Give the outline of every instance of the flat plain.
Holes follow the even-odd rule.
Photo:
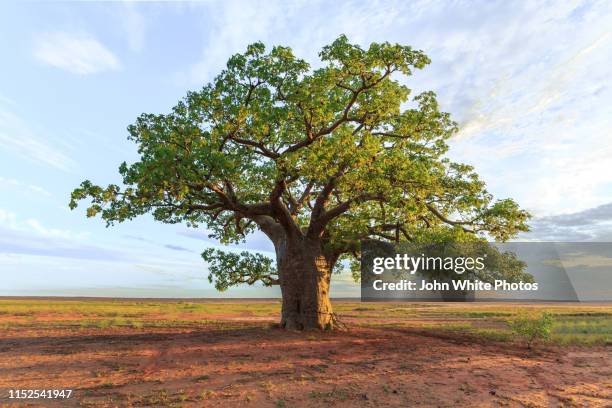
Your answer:
[[[451,407],[462,406],[554,407],[612,406],[612,304],[432,303],[362,303],[337,299],[333,306],[347,330],[328,332],[294,332],[278,329],[279,300],[258,300],[52,299],[20,299],[0,298],[0,407],[200,407],[213,406],[276,407],[370,407],[393,406]],[[552,312],[554,320],[551,340],[530,349],[508,329],[507,319],[524,307]],[[8,399],[10,389],[73,389],[71,399]]]

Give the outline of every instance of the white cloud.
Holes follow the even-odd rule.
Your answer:
[[[412,43],[424,49],[432,56],[433,62],[421,75],[418,88],[437,90],[443,109],[451,112],[460,125],[462,131],[451,143],[450,158],[473,164],[496,195],[511,196],[539,216],[577,211],[612,201],[612,174],[606,170],[612,150],[609,140],[612,129],[612,117],[608,108],[612,102],[612,89],[609,85],[609,67],[612,56],[612,39],[608,28],[612,25],[612,8],[601,2],[568,2],[536,5],[524,3],[519,7],[505,3],[490,3],[483,9],[450,8],[444,13],[429,15],[432,25],[416,30]]]
[[[519,240],[568,241],[597,241],[601,242],[610,241],[611,236],[612,218],[612,203],[608,203],[596,207],[576,212],[536,218],[531,223],[531,231],[520,235]]]
[[[16,105],[16,101],[10,98],[0,94],[0,102],[4,104],[14,106]]]
[[[395,23],[401,23],[401,17],[406,8],[402,1],[390,1],[383,4],[379,2],[363,2],[294,1],[290,2],[277,0],[244,2],[239,0],[229,0],[221,2],[208,2],[196,3],[184,11],[193,14],[200,14],[205,21],[204,45],[199,59],[185,72],[180,72],[179,77],[192,85],[200,85],[211,80],[224,67],[227,60],[233,53],[244,52],[248,44],[261,41],[268,46],[278,45],[291,46],[298,57],[305,59],[313,66],[318,66],[318,54],[322,46],[332,42],[340,34],[345,33],[351,41],[364,44],[374,41],[384,41],[389,39],[387,35]],[[411,13],[417,12],[423,6],[413,3]]]
[[[147,21],[144,15],[140,11],[137,3],[131,2],[122,2],[121,5],[122,6],[120,14],[122,28],[125,32],[129,47],[133,51],[140,51],[144,48],[147,26]]]
[[[119,60],[113,53],[97,40],[85,34],[71,34],[63,32],[41,33],[35,37],[34,52],[35,57],[46,64],[78,74],[83,75],[96,73],[104,71],[118,70],[121,66]]]
[[[37,136],[28,123],[12,110],[0,105],[0,149],[11,155],[17,155],[28,159],[38,163],[42,163],[55,168],[66,171],[74,166],[74,161],[67,156],[60,150],[46,141]]]
[[[34,218],[29,218],[24,221],[20,221],[15,213],[0,208],[0,227],[8,228],[9,230],[23,233],[32,234],[35,236],[47,238],[55,238],[78,241],[85,239],[90,234],[86,232],[81,232],[77,233],[66,229],[50,228],[45,226],[38,220]]]
[[[48,228],[42,225],[40,221],[34,218],[30,218],[24,221],[24,225],[28,227],[28,228],[42,236],[53,238],[58,238],[80,240],[85,238],[90,234],[86,233],[75,233],[71,231],[62,229],[52,228]]]
[[[0,176],[0,185],[3,186],[11,187],[15,188],[28,190],[37,194],[48,197],[52,195],[50,192],[44,188],[33,184],[24,183],[17,180],[13,178],[7,178]]]
[[[1,225],[5,226],[11,229],[17,229],[17,219],[15,214],[9,211],[0,208],[0,225]]]
[[[192,66],[187,74],[187,81],[195,83],[210,81],[223,67],[229,56],[236,52],[243,51],[247,45],[259,40],[266,40],[272,26],[277,30],[282,29],[284,25],[283,14],[278,4],[263,4],[256,1],[248,2],[229,1],[227,2],[206,4],[205,13],[210,22],[207,44],[202,53],[201,59]]]
[[[451,143],[450,158],[474,165],[495,195],[513,197],[537,215],[548,215],[590,208],[612,200],[612,174],[607,169],[612,150],[609,140],[612,130],[612,118],[609,107],[612,102],[612,88],[609,84],[609,68],[612,57],[612,9],[608,3],[587,1],[535,3],[481,2],[477,5],[429,1],[370,3],[342,2],[271,2],[265,3],[228,1],[221,3],[207,3],[199,9],[207,22],[203,51],[186,76],[191,85],[199,85],[213,78],[231,54],[244,51],[247,44],[260,40],[268,45],[279,44],[291,46],[297,55],[316,65],[318,50],[342,33],[365,47],[372,41],[400,42],[425,51],[432,59],[432,64],[409,80],[408,85],[416,92],[432,90],[438,93],[442,108],[452,113],[462,129]]]

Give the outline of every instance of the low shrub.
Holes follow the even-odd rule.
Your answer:
[[[526,340],[528,348],[531,349],[534,343],[540,340],[545,341],[550,340],[552,328],[554,321],[552,314],[545,312],[522,310],[508,320],[508,324],[515,334]]]

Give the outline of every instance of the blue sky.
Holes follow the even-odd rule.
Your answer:
[[[424,50],[434,62],[408,81],[414,91],[435,90],[444,109],[452,113],[463,129],[451,143],[450,158],[474,165],[496,197],[512,197],[535,215],[532,232],[520,238],[532,240],[612,240],[612,3],[604,1],[528,2],[428,2],[207,1],[186,3],[66,2],[3,2],[0,6],[0,247],[0,295],[216,296],[206,279],[207,270],[198,253],[214,244],[204,233],[176,225],[160,225],[146,217],[108,229],[97,219],[86,219],[81,211],[71,212],[67,206],[70,191],[86,178],[98,183],[118,182],[117,167],[123,161],[136,159],[135,147],[126,140],[126,128],[141,112],[166,113],[189,89],[196,89],[214,77],[231,54],[244,51],[247,44],[257,41],[293,46],[295,53],[316,65],[318,50],[342,33],[363,46],[372,41],[400,42]],[[226,296],[271,296],[277,292],[258,288],[235,288]],[[270,251],[271,247],[261,235],[254,235],[243,247],[251,250]],[[343,296],[359,292],[341,275],[332,294]]]

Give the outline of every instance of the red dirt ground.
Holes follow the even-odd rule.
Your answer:
[[[602,347],[578,348],[547,347],[531,352],[520,346],[503,343],[494,344],[455,337],[431,336],[413,329],[397,328],[356,327],[344,332],[322,333],[295,333],[272,328],[269,323],[246,320],[237,327],[222,329],[214,325],[190,329],[139,329],[135,328],[10,330],[0,331],[0,406],[115,407],[217,407],[321,407],[326,406],[349,407],[413,406],[422,407],[484,407],[497,406],[520,407],[555,407],[612,406],[612,349]],[[24,389],[70,388],[74,390],[73,398],[66,400],[8,400],[8,389]]]

